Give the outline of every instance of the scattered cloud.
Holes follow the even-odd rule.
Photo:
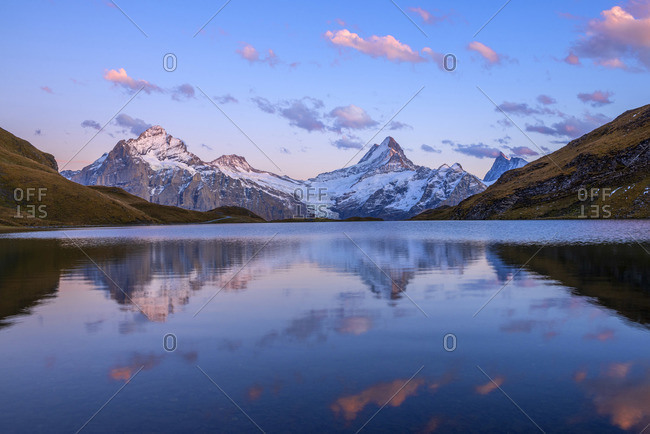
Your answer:
[[[512,139],[509,135],[507,135],[502,138],[495,139],[496,142],[502,145],[506,145],[510,143]]]
[[[322,116],[319,110],[324,106],[323,102],[315,98],[305,97],[301,99],[285,101],[275,104],[262,97],[255,97],[251,99],[262,111],[272,114],[277,114],[288,120],[290,125],[309,131],[322,131],[326,128],[321,119]]]
[[[34,133],[35,135],[40,136],[42,135],[42,130],[40,129],[36,129]]]
[[[164,92],[160,87],[145,80],[137,80],[129,76],[123,67],[118,70],[105,70],[103,77],[106,80],[110,82],[115,86],[119,86],[130,91],[136,91],[142,88],[146,93],[159,92]]]
[[[179,101],[191,99],[195,97],[195,90],[193,86],[189,84],[183,84],[178,86],[172,90],[172,99]]]
[[[598,107],[614,103],[610,98],[614,94],[611,92],[600,91],[596,91],[591,93],[580,93],[576,96],[585,104],[589,103],[594,107]]]
[[[501,63],[502,56],[496,53],[493,49],[482,43],[477,41],[474,41],[469,44],[467,48],[472,51],[475,51],[481,55],[486,61],[488,66],[489,66]]]
[[[564,59],[564,62],[569,64],[572,65],[581,65],[581,63],[579,57],[572,52]]]
[[[357,136],[351,135],[342,135],[340,138],[332,142],[332,145],[340,149],[361,149],[364,145],[362,141]]]
[[[214,99],[217,103],[221,104],[234,103],[238,103],[238,100],[231,95],[229,94],[224,94],[226,95],[219,96],[215,96]]]
[[[441,153],[442,151],[438,149],[436,149],[431,146],[424,144],[422,144],[421,147],[422,150],[429,153]]]
[[[602,125],[610,120],[607,116],[600,114],[593,115],[587,112],[582,118],[562,113],[559,113],[563,120],[552,124],[550,127],[541,122],[536,125],[526,125],[526,131],[538,133],[563,138],[561,137],[575,138],[579,137]]]
[[[420,52],[414,50],[408,45],[401,42],[391,35],[381,36],[373,35],[366,39],[357,34],[344,29],[333,32],[328,30],[323,36],[335,46],[342,48],[350,48],[374,58],[384,58],[390,61],[397,62],[419,63],[437,59],[438,56],[430,48],[426,47]]]
[[[275,53],[272,49],[269,49],[266,57],[262,57],[256,48],[250,44],[246,43],[242,43],[242,47],[236,51],[243,59],[247,60],[251,63],[266,63],[272,67],[276,66],[280,61]]]
[[[539,95],[537,99],[538,102],[544,105],[552,105],[557,103],[557,101],[556,99],[546,95],[542,94],[543,95]]]
[[[268,113],[272,114],[276,112],[276,106],[269,101],[268,99],[261,97],[254,97],[250,99],[257,105],[259,109],[267,113]]]
[[[129,131],[134,135],[138,136],[147,129],[153,125],[147,123],[141,119],[137,118],[133,118],[126,114],[120,114],[115,118],[114,122],[117,126],[122,127],[124,132]]]
[[[84,120],[81,124],[82,127],[85,128],[92,128],[98,130],[102,129],[101,128],[101,126],[97,121],[91,120]]]
[[[334,119],[333,130],[340,132],[342,128],[353,129],[362,129],[371,127],[377,125],[378,123],[370,117],[366,111],[360,107],[352,104],[346,106],[336,107],[330,112],[328,116]]]
[[[286,148],[285,147],[281,147],[280,149],[280,153],[285,154],[291,154],[290,150],[289,150]]]
[[[419,15],[422,20],[425,24],[429,24],[431,25],[450,20],[448,14],[444,15],[438,15],[438,16],[433,13],[426,10],[420,7],[410,7],[409,10]]]
[[[50,87],[46,86],[41,86],[40,89],[47,93],[52,94],[54,93],[52,89]]]
[[[200,146],[200,147],[210,151],[214,150],[213,149],[213,148],[203,143]]]
[[[467,144],[467,145],[456,143],[450,140],[444,140],[443,143],[449,145],[451,145],[454,151],[481,159],[486,158],[494,158],[498,157],[502,153],[499,149],[492,147],[480,142],[476,144]]]
[[[315,131],[321,131],[325,129],[325,125],[320,119],[320,114],[317,109],[322,108],[323,104],[322,101],[307,97],[300,100],[292,100],[287,107],[281,108],[278,111],[281,116],[288,120],[290,125],[306,130],[310,132]]]
[[[393,121],[389,123],[388,128],[389,130],[393,131],[403,129],[414,129],[411,125],[397,121]]]
[[[345,130],[352,130],[369,128],[378,124],[364,109],[353,104],[336,107],[329,112],[324,112],[324,102],[318,99],[309,97],[292,100],[285,100],[275,103],[259,96],[250,99],[261,110],[270,114],[276,114],[288,120],[290,125],[309,131],[334,131],[340,134]],[[349,142],[343,141],[344,144]]]
[[[540,154],[527,146],[522,146],[514,147],[506,146],[504,147],[508,149],[511,151],[511,155],[513,155],[519,157],[532,156],[536,156]]]
[[[581,57],[592,59],[595,64],[608,68],[615,68],[633,70],[638,70],[638,68],[631,68],[627,62],[635,63],[646,69],[650,69],[650,2],[646,0],[631,0],[621,6],[615,6],[600,13],[600,17],[589,20],[583,28],[580,36],[571,48],[571,52]]]
[[[547,109],[534,108],[525,103],[518,103],[505,101],[494,110],[498,112],[502,111],[510,114],[524,116],[536,115],[545,114],[549,114],[552,112]]]

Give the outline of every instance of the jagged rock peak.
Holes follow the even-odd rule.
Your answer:
[[[167,136],[167,132],[166,131],[163,127],[159,125],[155,125],[142,132],[138,138],[138,140],[141,139],[154,136],[161,136],[159,135]]]
[[[165,129],[157,125],[149,128],[139,135],[137,139],[130,139],[125,143],[136,153],[142,155],[148,154],[153,152],[160,157],[166,157],[166,158],[189,154],[186,145],[183,141],[168,134]]]
[[[391,169],[408,169],[415,170],[416,166],[406,157],[403,150],[394,138],[389,136],[380,144],[375,144],[364,156],[359,162],[358,165],[366,164],[376,166],[387,166]]]
[[[246,160],[244,157],[233,154],[229,155],[224,155],[212,161],[210,164],[222,168],[228,168],[233,170],[250,172],[255,171]]]

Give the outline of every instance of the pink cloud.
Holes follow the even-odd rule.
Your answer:
[[[563,61],[571,65],[581,65],[581,63],[578,56],[573,53],[570,53]]]
[[[626,62],[622,59],[627,58],[636,60],[648,70],[650,66],[650,0],[633,0],[622,6],[615,6],[610,9],[602,11],[600,17],[588,21],[581,36],[574,46],[572,50],[582,57],[594,59],[594,63],[605,67],[627,69]]]
[[[123,67],[118,70],[105,70],[103,77],[106,80],[111,82],[116,86],[120,86],[132,91],[139,90],[141,87],[146,93],[157,92],[164,92],[160,87],[145,80],[137,80],[129,76]]]
[[[468,49],[477,52],[487,61],[489,65],[497,64],[501,62],[501,56],[492,49],[484,44],[477,41],[473,41],[468,45]]]
[[[251,62],[255,62],[260,60],[259,52],[252,45],[248,44],[244,44],[242,48],[236,51],[236,52],[240,54],[242,58]]]
[[[590,103],[593,107],[600,106],[614,103],[610,98],[614,94],[610,92],[597,91],[590,93],[580,93],[576,96],[584,103]]]
[[[52,94],[53,94],[53,90],[50,87],[46,86],[42,86],[39,88],[45,92]]]
[[[626,69],[628,68],[626,64],[618,58],[613,58],[611,59],[606,59],[600,60],[593,62],[596,64],[607,68],[616,69]]]
[[[372,119],[364,109],[353,104],[346,106],[337,107],[330,112],[329,116],[335,119],[334,124],[334,129],[340,132],[342,128],[355,129],[362,129],[377,125],[376,121]]]
[[[262,58],[256,48],[250,44],[246,43],[243,43],[242,48],[235,51],[244,59],[247,60],[251,63],[257,63],[255,62],[266,63],[272,67],[276,66],[280,61],[275,53],[272,49],[269,49],[266,57]]]
[[[437,16],[430,12],[422,8],[418,7],[410,7],[409,10],[415,13],[420,16],[424,23],[429,24],[434,24],[448,20],[449,16],[445,15]]]
[[[402,43],[394,37],[390,35],[380,36],[373,35],[366,39],[346,29],[342,29],[335,32],[327,31],[324,36],[335,46],[351,48],[374,58],[382,57],[395,62],[422,63],[430,60],[422,54],[432,57],[433,51],[427,47],[420,53],[406,44]]]
[[[551,105],[557,103],[557,100],[547,95],[541,94],[543,95],[539,95],[537,99],[538,101],[539,102],[544,105]]]

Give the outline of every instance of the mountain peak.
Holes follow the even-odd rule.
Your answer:
[[[495,160],[491,168],[485,176],[483,180],[486,183],[494,183],[504,173],[510,170],[519,168],[525,166],[528,162],[522,158],[516,157],[509,157],[502,153],[498,156]]]
[[[201,161],[193,154],[188,152],[186,144],[181,140],[170,135],[161,126],[157,125],[149,128],[139,135],[137,139],[130,139],[125,142],[135,155],[151,155],[160,160],[165,160],[169,159],[174,160],[192,162]]]
[[[406,169],[414,171],[417,167],[406,157],[402,148],[393,137],[389,136],[379,144],[375,144],[364,156],[358,163],[360,165],[367,165],[389,171],[397,171]]]
[[[166,136],[167,134],[166,130],[161,126],[160,125],[156,125],[148,128],[148,129],[141,133],[138,139],[163,135],[161,136]]]
[[[378,146],[386,146],[390,149],[394,150],[398,152],[403,152],[402,148],[401,147],[393,137],[389,136],[384,139],[384,141]]]
[[[212,161],[210,165],[219,167],[220,169],[226,168],[231,170],[240,171],[251,172],[256,171],[249,164],[245,158],[238,155],[233,154],[229,155],[224,155]]]

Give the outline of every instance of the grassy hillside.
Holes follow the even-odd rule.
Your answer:
[[[67,180],[58,173],[56,162],[50,154],[43,153],[27,142],[0,128],[0,226],[19,227],[75,226],[94,225],[147,224],[186,223],[210,222],[219,223],[244,222],[260,222],[265,220],[243,208],[225,207],[206,212],[192,211],[174,207],[152,204],[118,188],[100,187],[86,187]]]
[[[493,185],[484,192],[466,199],[457,206],[425,211],[413,219],[418,220],[441,219],[533,219],[556,218],[650,218],[650,104],[624,113],[613,121],[571,142],[563,148],[524,167],[507,172]]]

